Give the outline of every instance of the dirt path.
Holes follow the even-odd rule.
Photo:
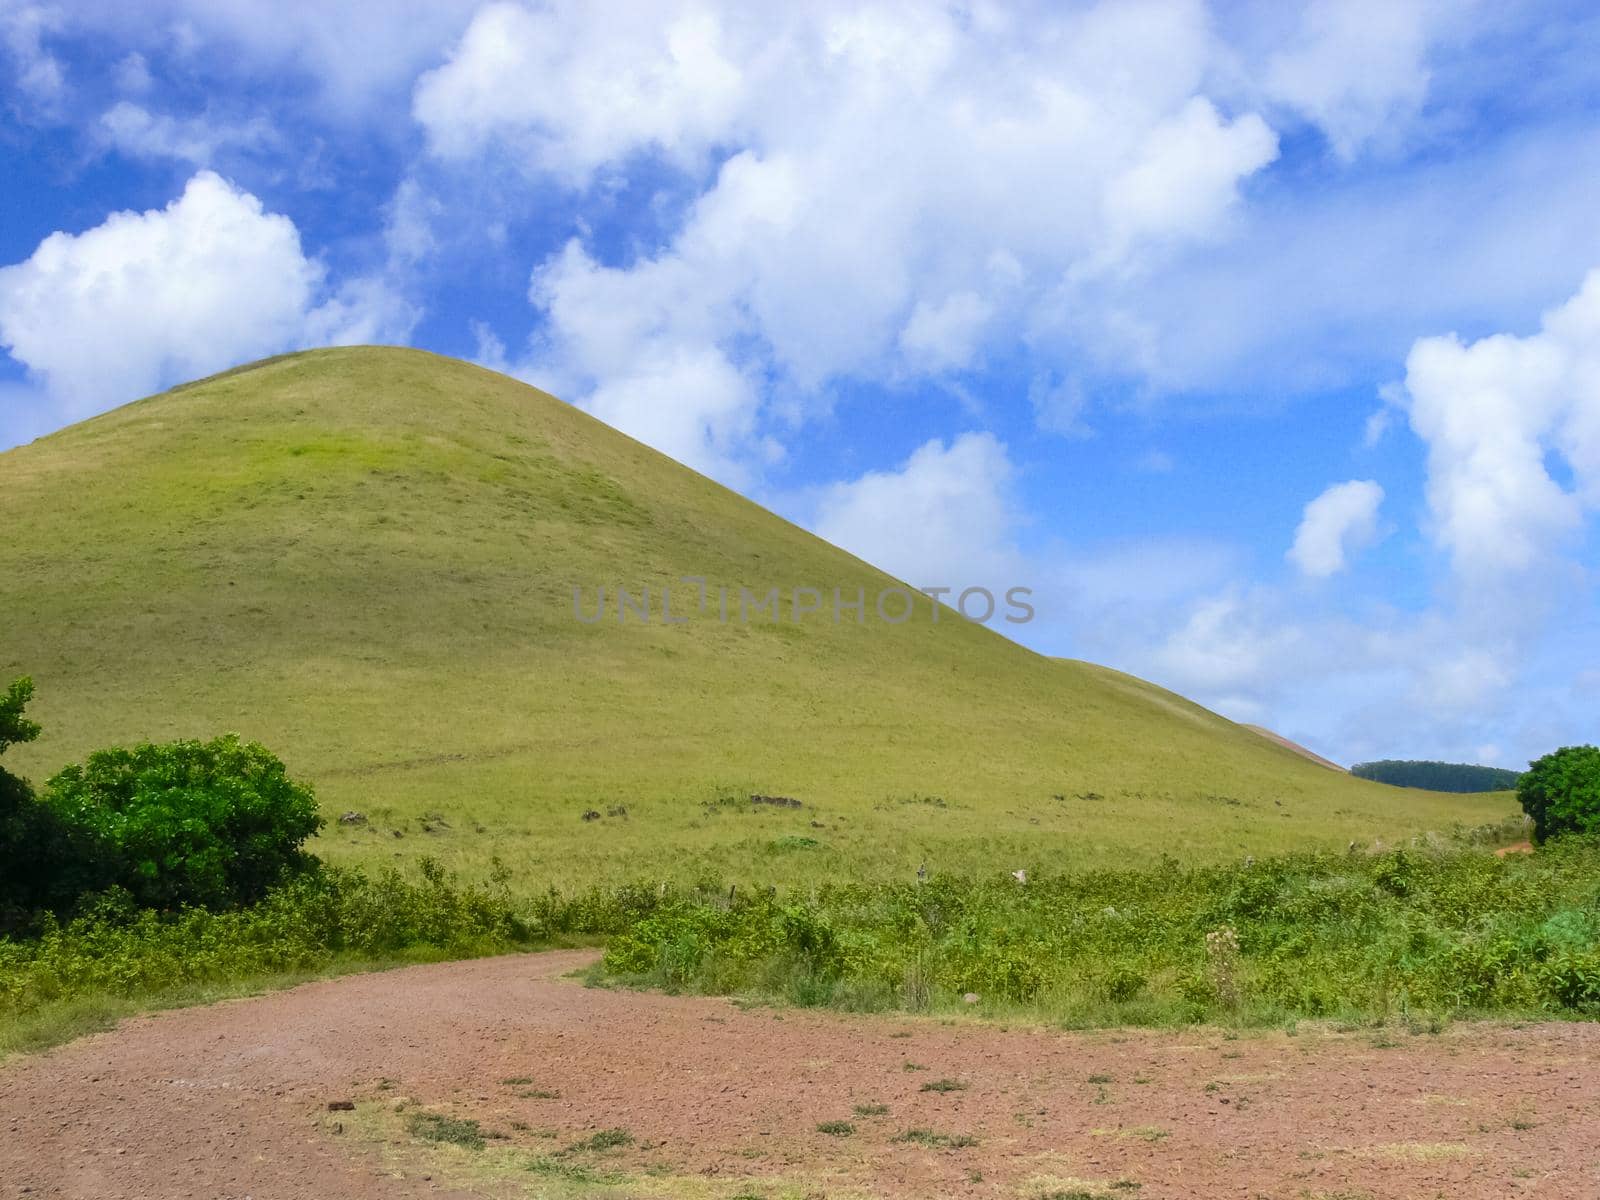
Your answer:
[[[0,1196],[273,1198],[519,1195],[896,1196],[1317,1197],[1582,1198],[1600,1196],[1600,1025],[1458,1025],[1441,1035],[1269,1034],[1231,1039],[1215,1031],[1066,1034],[902,1019],[739,1009],[726,1001],[588,990],[558,977],[589,960],[581,951],[414,968],[320,983],[258,998],[141,1018],[52,1052],[0,1066]],[[481,1151],[431,1148],[411,1140],[392,1110],[402,1097],[416,1107],[471,1118],[510,1137]],[[633,1180],[595,1192],[564,1191],[580,1163]],[[572,1143],[606,1128],[626,1130],[633,1142],[608,1151],[564,1151]],[[915,1129],[976,1143],[968,1146],[894,1140]],[[328,1101],[361,1100],[356,1114],[328,1113]],[[517,1180],[493,1179],[492,1163],[514,1163]],[[850,1134],[817,1132],[829,1120],[853,1123]],[[853,1106],[885,1105],[887,1113],[856,1116]],[[940,1079],[955,1081],[955,1090],[923,1090]],[[529,1174],[533,1154],[548,1171]]]

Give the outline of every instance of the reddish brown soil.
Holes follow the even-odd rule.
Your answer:
[[[604,1156],[615,1167],[712,1177],[805,1175],[820,1197],[858,1188],[874,1195],[1031,1197],[1078,1188],[1147,1200],[1175,1197],[1534,1197],[1600,1197],[1600,1026],[1462,1024],[1439,1035],[1275,1033],[1230,1038],[1218,1031],[1061,1033],[938,1021],[739,1009],[726,1001],[592,990],[558,978],[591,958],[577,951],[415,968],[325,982],[253,999],[132,1019],[116,1030],[0,1066],[0,1196],[276,1198],[507,1194],[506,1184],[451,1191],[436,1177],[439,1160],[417,1151],[383,1162],[372,1144],[334,1131],[328,1101],[403,1096],[504,1129],[549,1129],[547,1148],[614,1126],[630,1130],[638,1144]],[[974,1147],[932,1149],[891,1139],[915,1127],[978,1138]],[[830,1137],[815,1130],[825,1120],[852,1120],[854,1136]],[[852,1116],[853,1105],[887,1104],[887,1116]],[[920,1091],[939,1078],[960,1081],[963,1091]],[[650,1182],[614,1195],[655,1195]],[[535,1088],[559,1099],[518,1097]]]

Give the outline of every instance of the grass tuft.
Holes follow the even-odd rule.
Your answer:
[[[613,1149],[629,1146],[635,1142],[633,1136],[629,1131],[619,1128],[611,1128],[596,1133],[589,1137],[570,1144],[562,1152],[563,1154],[600,1153]]]
[[[457,1118],[438,1113],[422,1111],[409,1114],[407,1118],[407,1129],[411,1135],[422,1140],[456,1145],[469,1150],[483,1150],[486,1144],[485,1135],[478,1121],[466,1118]]]
[[[891,1138],[891,1142],[901,1144],[909,1143],[922,1145],[932,1148],[964,1148],[978,1145],[976,1137],[967,1134],[953,1135],[944,1134],[928,1128],[909,1128]]]

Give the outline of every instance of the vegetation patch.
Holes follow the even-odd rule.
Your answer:
[[[1215,867],[1104,871],[1031,879],[934,877],[925,883],[822,884],[800,894],[674,895],[609,942],[603,968],[613,980],[692,991],[737,993],[800,1004],[870,1011],[909,1008],[962,1009],[967,992],[1073,1026],[1103,1024],[1284,1023],[1300,1017],[1393,1018],[1435,1029],[1443,1016],[1481,1014],[1600,1015],[1600,840],[1571,835],[1551,840],[1534,855],[1498,857],[1478,849],[1411,847],[1379,853],[1301,854]]]
[[[964,1148],[977,1145],[976,1137],[966,1134],[952,1135],[943,1133],[927,1128],[910,1128],[894,1136],[891,1141],[898,1144],[908,1143],[921,1145],[931,1148]]]
[[[406,1129],[412,1136],[425,1141],[450,1144],[471,1150],[483,1150],[486,1144],[485,1135],[478,1121],[466,1118],[459,1118],[437,1113],[424,1111],[409,1114],[406,1119]]]
[[[600,1131],[587,1138],[574,1142],[561,1152],[568,1155],[584,1153],[599,1153],[632,1145],[635,1137],[628,1131],[620,1128],[612,1128]]]

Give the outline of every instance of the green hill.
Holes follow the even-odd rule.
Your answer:
[[[1395,791],[1334,773],[1172,694],[1102,667],[1044,658],[948,612],[935,625],[927,600],[905,625],[834,623],[828,611],[794,623],[718,621],[715,604],[670,628],[659,621],[659,589],[691,574],[737,589],[866,587],[869,598],[892,581],[845,553],[547,395],[478,367],[411,350],[356,347],[272,359],[147,398],[0,456],[0,676],[34,675],[45,736],[7,761],[37,778],[103,744],[234,731],[269,744],[317,788],[330,817],[358,809],[366,825],[330,825],[321,854],[380,863],[426,852],[474,873],[497,853],[525,883],[718,872],[759,880],[955,869],[1051,869],[1178,857],[1217,857],[1410,833],[1500,818],[1504,801]],[[614,588],[652,589],[653,623],[616,620]],[[572,587],[581,586],[587,611],[600,585],[612,592],[608,619],[590,626],[574,619]],[[750,804],[751,793],[798,798],[802,807]],[[680,583],[674,609],[694,608]]]

